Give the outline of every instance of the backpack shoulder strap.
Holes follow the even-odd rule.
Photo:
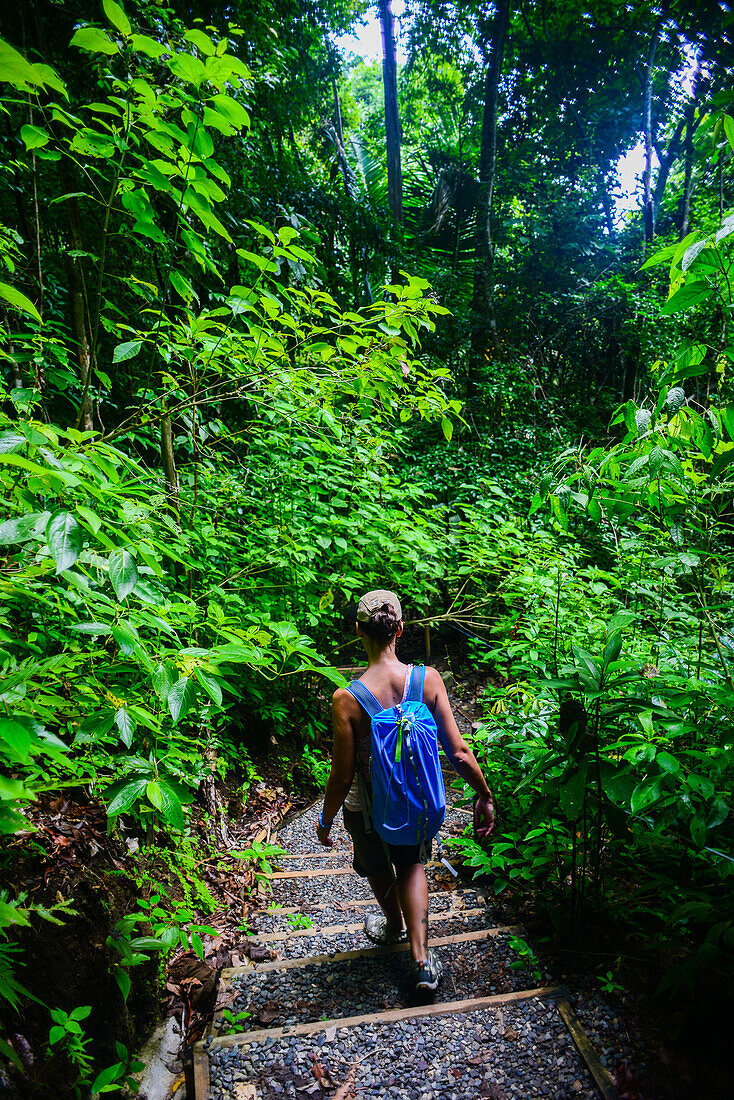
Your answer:
[[[367,687],[359,680],[354,680],[347,686],[347,690],[352,694],[371,718],[384,709],[377,699]]]
[[[423,697],[423,690],[425,675],[425,666],[415,666],[412,671],[409,689],[407,697],[408,701],[422,701]]]

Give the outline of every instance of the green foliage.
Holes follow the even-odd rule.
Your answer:
[[[314,927],[314,923],[312,919],[306,915],[301,913],[296,913],[288,915],[287,920],[292,929],[295,930],[306,929]]]
[[[49,1048],[57,1047],[63,1051],[78,1074],[76,1085],[76,1096],[82,1096],[80,1086],[88,1081],[91,1071],[92,1057],[87,1049],[90,1039],[86,1038],[81,1024],[91,1013],[91,1006],[81,1006],[67,1013],[61,1009],[53,1009],[50,1014],[53,1021],[48,1040]]]

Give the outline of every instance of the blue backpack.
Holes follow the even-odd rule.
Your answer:
[[[347,688],[371,718],[371,774],[372,784],[371,815],[374,828],[385,842],[398,845],[420,845],[433,839],[438,832],[444,819],[446,808],[445,788],[438,753],[438,730],[433,714],[423,701],[424,665],[418,669],[408,666],[402,702],[386,709],[360,680],[353,681]],[[364,807],[365,793],[359,786]]]

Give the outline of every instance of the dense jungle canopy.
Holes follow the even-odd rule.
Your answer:
[[[661,995],[730,974],[734,946],[732,789],[734,785],[734,340],[732,336],[734,209],[733,19],[728,5],[708,0],[407,0],[400,20],[379,0],[385,58],[367,61],[344,49],[342,36],[373,14],[362,0],[235,0],[229,4],[143,0],[19,0],[0,15],[0,484],[0,760],[0,1047],[12,1077],[44,1096],[43,1059],[67,1059],[87,1096],[101,1067],[118,1066],[96,1089],[123,1081],[133,1055],[75,1044],[72,1010],[31,985],[35,938],[49,921],[58,935],[78,917],[80,892],[60,887],[60,853],[43,821],[81,806],[145,868],[156,858],[187,882],[205,841],[191,823],[203,807],[214,851],[228,845],[222,782],[236,778],[245,805],[258,769],[252,757],[266,743],[287,788],[323,782],[328,754],[327,696],[351,661],[355,601],[366,588],[389,587],[405,598],[409,645],[482,680],[484,717],[473,744],[504,809],[493,844],[460,843],[465,858],[503,891],[531,893],[561,928],[605,916],[666,957]],[[104,957],[111,997],[134,1000],[137,970],[182,943],[200,949],[207,898],[172,895],[109,907],[117,923]],[[38,1039],[29,1063],[23,1032]]]

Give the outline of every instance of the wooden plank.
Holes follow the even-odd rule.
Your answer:
[[[223,979],[230,980],[233,975],[249,972],[258,974],[276,970],[284,970],[332,962],[348,961],[355,959],[376,957],[408,951],[410,948],[407,942],[387,946],[359,949],[327,955],[308,956],[265,963],[261,963],[246,967],[236,968],[224,968],[221,973]],[[520,925],[511,925],[479,930],[431,939],[431,947],[438,947],[487,939],[504,933],[520,931]]]
[[[350,845],[347,849],[326,849],[322,852],[300,853],[288,853],[278,857],[277,862],[288,860],[303,859],[340,858],[345,854],[349,856],[352,850]]]
[[[498,1005],[537,998],[541,999],[556,995],[560,987],[548,986],[477,998],[396,1009],[390,1009],[362,1015],[313,1022],[287,1027],[274,1028],[223,1036],[212,1040],[213,1044],[225,1046],[244,1045],[263,1041],[270,1037],[277,1039],[284,1036],[298,1036],[309,1035],[327,1030],[331,1027],[344,1028],[370,1024],[387,1024],[420,1017],[477,1011]]]
[[[194,1045],[193,1058],[194,1080],[194,1096],[193,1100],[209,1100],[210,1082],[209,1059],[205,1043],[200,1041]]]
[[[311,871],[295,871],[275,872],[268,877],[273,880],[326,877],[334,875],[350,874],[357,876],[351,865],[346,867],[332,868],[321,868]],[[425,864],[426,870],[439,868],[443,865],[438,861],[432,860]]]
[[[614,1082],[584,1030],[576,1014],[567,999],[562,999],[557,1001],[558,1010],[568,1029],[579,1052],[584,1060],[600,1091],[604,1100],[620,1100],[620,1094]]]
[[[266,909],[255,910],[255,912],[285,913],[285,914],[302,912],[299,907],[289,907],[273,906]],[[348,908],[344,910],[346,912],[353,908],[367,906],[376,906],[375,898],[371,896],[363,899],[356,899],[350,902]],[[459,890],[452,891],[440,890],[429,893],[429,898],[444,897],[463,897],[463,891]],[[335,907],[333,902],[324,902],[309,906],[309,911],[314,910],[329,909]],[[477,898],[486,902],[485,896],[477,890]],[[451,906],[444,913],[461,910]]]
[[[322,927],[296,928],[281,932],[265,933],[253,933],[252,938],[262,943],[279,941],[304,936],[329,936],[344,933],[351,933],[358,932],[364,928],[364,922],[340,925],[336,924]],[[429,913],[429,922],[433,923],[454,916],[476,916],[486,912],[482,907],[472,909],[452,909],[444,911]]]
[[[294,879],[305,878],[309,879],[347,874],[352,875],[356,875],[352,866],[344,867],[320,869],[313,871],[304,871],[276,872],[269,876],[272,880]]]

